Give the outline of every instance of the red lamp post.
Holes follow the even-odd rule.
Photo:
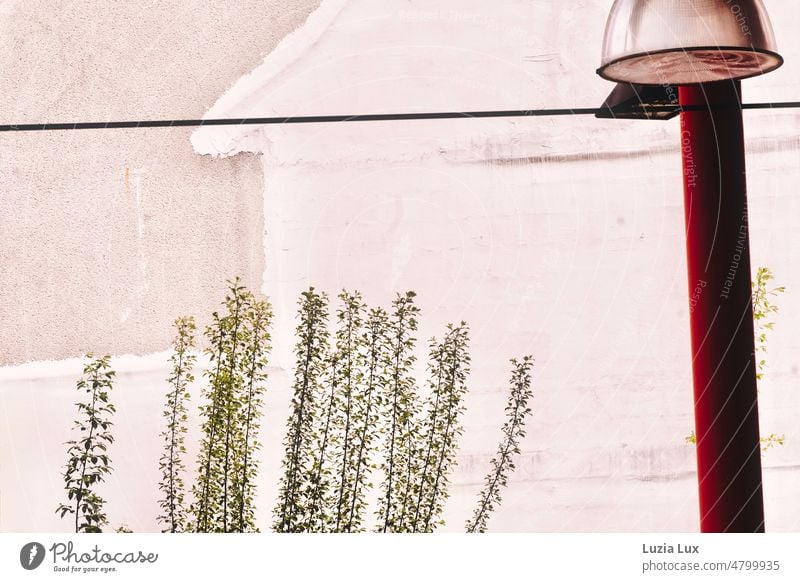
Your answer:
[[[701,532],[764,532],[764,520],[752,310],[745,162],[740,80],[774,70],[784,62],[776,50],[771,26],[761,0],[616,0],[607,23],[602,67],[597,72],[606,79],[637,85],[677,86],[681,111],[681,147],[683,166],[688,278]]]

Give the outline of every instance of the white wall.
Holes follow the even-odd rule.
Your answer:
[[[276,314],[275,343],[266,414],[259,519],[266,529],[275,495],[292,360],[291,351],[296,295],[310,284],[334,294],[341,288],[360,289],[368,301],[387,306],[396,290],[416,289],[423,311],[422,339],[440,331],[446,322],[465,319],[472,325],[473,365],[461,453],[446,517],[449,529],[458,531],[471,510],[498,439],[510,356],[532,353],[535,357],[533,414],[518,469],[490,526],[497,531],[692,531],[697,528],[694,453],[682,440],[693,428],[681,186],[677,119],[667,123],[606,121],[585,117],[342,124],[196,131],[191,141],[198,153],[228,156],[242,152],[262,153],[264,223],[262,292],[272,298]],[[608,2],[453,1],[425,2],[328,0],[304,27],[220,99],[208,115],[219,116],[597,106],[612,87],[594,75]],[[800,117],[793,110],[746,114],[753,265],[768,265],[787,288],[770,342],[769,369],[760,389],[762,432],[786,433],[787,445],[764,455],[767,526],[770,531],[797,531],[800,520],[800,449],[797,338],[792,332],[800,319],[800,266],[793,249],[800,232],[796,187],[800,176],[797,139]],[[77,362],[67,362],[50,374],[47,364],[29,363],[0,371],[1,409],[9,420],[3,438],[0,479],[0,528],[16,531],[66,528],[51,512],[60,498],[58,471],[68,430]],[[139,531],[155,529],[159,414],[166,354],[120,359],[119,420],[115,478],[106,488],[112,523],[126,522]],[[747,100],[796,99],[800,83],[800,42],[794,38],[800,15],[794,3],[768,3],[787,64],[781,71],[745,83]],[[222,165],[236,156],[206,162]]]

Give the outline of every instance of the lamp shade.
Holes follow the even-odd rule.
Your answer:
[[[601,68],[596,72],[608,80],[646,85],[663,84],[678,85],[747,78],[772,71],[784,62],[777,52],[773,31],[765,8],[761,0],[615,0],[606,25]]]

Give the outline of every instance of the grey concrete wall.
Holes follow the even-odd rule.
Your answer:
[[[220,301],[228,277],[240,275],[248,285],[258,289],[264,266],[263,250],[262,175],[255,155],[244,155],[217,161],[193,153],[189,140],[191,128],[1,134],[0,145],[0,365],[73,356],[86,352],[145,353],[166,349],[170,335],[169,323],[181,313],[207,314]],[[259,64],[281,39],[304,22],[319,0],[274,0],[161,2],[61,2],[4,0],[0,4],[0,119],[4,123],[179,118],[198,118],[236,80]]]

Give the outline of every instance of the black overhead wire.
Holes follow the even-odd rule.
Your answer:
[[[426,120],[437,119],[530,117],[594,115],[604,112],[608,113],[608,108],[556,108],[544,109],[482,111],[402,113],[273,117],[152,120],[126,121],[30,123],[0,125],[0,132],[17,132],[98,129],[121,129],[140,128],[263,125],[345,122]],[[751,103],[740,106],[743,110],[800,108],[800,101],[794,102]],[[709,108],[703,105],[682,107],[677,105],[670,108],[661,108],[661,110],[669,109],[674,112],[705,110]]]

